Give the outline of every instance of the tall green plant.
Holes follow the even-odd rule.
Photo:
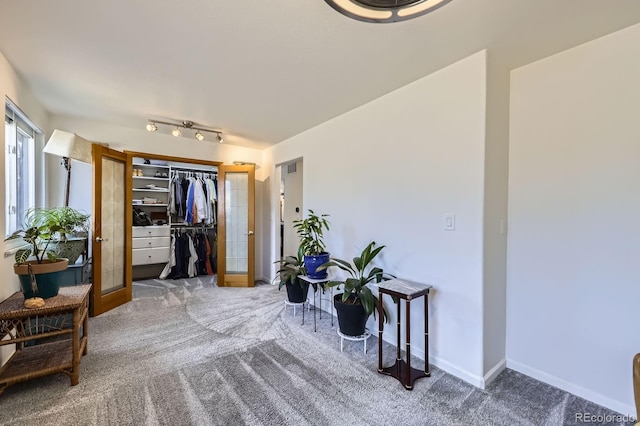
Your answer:
[[[325,230],[329,231],[329,223],[326,218],[329,214],[316,215],[313,210],[309,209],[309,213],[307,218],[294,221],[294,228],[300,238],[300,247],[304,255],[311,256],[319,255],[323,252],[325,252],[326,246],[323,240]]]
[[[385,273],[382,268],[371,266],[372,262],[385,246],[376,247],[376,242],[372,242],[365,247],[360,255],[353,258],[352,263],[341,259],[333,258],[328,262],[318,267],[318,270],[323,270],[334,265],[346,273],[348,277],[342,281],[338,280],[329,281],[326,286],[329,287],[336,287],[343,284],[342,302],[347,303],[362,304],[364,310],[367,315],[375,314],[378,309],[378,299],[367,286],[370,283],[375,281],[377,283],[388,280],[396,277],[392,275]],[[386,322],[388,316],[383,308],[382,314]]]

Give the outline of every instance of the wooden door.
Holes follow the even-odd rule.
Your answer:
[[[93,145],[92,157],[93,173],[93,223],[92,246],[93,268],[92,315],[98,315],[132,300],[131,257],[130,245],[132,220],[130,210],[126,208],[126,203],[129,198],[127,188],[127,177],[132,173],[126,154],[98,145]]]
[[[218,171],[218,286],[245,287],[253,287],[255,282],[255,185],[255,165],[238,165],[228,166],[220,165]]]

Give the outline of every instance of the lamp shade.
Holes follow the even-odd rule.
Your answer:
[[[64,157],[73,159],[87,163],[91,163],[92,157],[92,143],[89,141],[75,134],[55,129],[44,148],[43,152]]]

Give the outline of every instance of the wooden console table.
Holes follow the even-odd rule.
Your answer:
[[[430,377],[429,364],[428,329],[428,296],[431,286],[403,280],[395,279],[379,283],[379,299],[378,312],[382,312],[382,302],[384,294],[405,300],[406,326],[406,361],[401,358],[401,301],[398,299],[397,324],[397,354],[395,363],[389,367],[383,367],[382,353],[383,331],[383,315],[379,314],[378,363],[378,372],[398,379],[407,390],[412,390],[415,380],[424,377]],[[410,304],[412,300],[424,296],[424,332],[425,364],[424,371],[419,370],[411,367],[410,312]]]
[[[0,345],[16,344],[16,351],[0,370],[0,394],[12,384],[51,374],[63,372],[69,376],[73,387],[79,383],[79,366],[81,357],[87,353],[88,328],[88,303],[91,284],[70,287],[61,287],[58,295],[44,300],[45,304],[42,308],[28,309],[24,308],[24,298],[22,292],[17,292],[0,303]]]

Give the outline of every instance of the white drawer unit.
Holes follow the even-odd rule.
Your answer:
[[[167,245],[167,247],[161,247],[138,249],[133,249],[132,258],[132,266],[142,265],[146,265],[160,263],[167,263],[169,259],[170,253],[170,249]]]
[[[146,237],[170,237],[171,230],[169,226],[137,226],[133,228],[133,238]]]
[[[170,247],[170,237],[140,237],[138,238],[133,238],[133,243],[132,248],[135,249],[149,248],[160,247]]]
[[[170,255],[170,233],[171,231],[169,226],[146,226],[142,227],[133,227],[132,252],[132,266],[147,265],[161,263],[168,263]]]

